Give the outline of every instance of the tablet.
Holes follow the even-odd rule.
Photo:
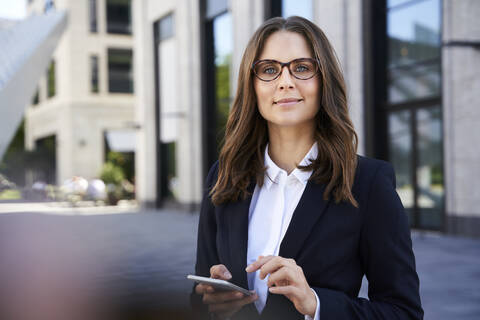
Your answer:
[[[224,280],[216,279],[205,277],[193,275],[188,275],[187,278],[196,282],[210,285],[216,289],[222,291],[238,291],[248,296],[255,294],[245,289],[234,284]]]

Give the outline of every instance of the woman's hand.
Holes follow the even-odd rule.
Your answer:
[[[253,302],[258,299],[257,293],[251,296],[246,296],[242,293],[237,291],[216,291],[212,286],[204,284],[198,284],[195,289],[196,293],[203,295],[203,303],[208,305],[209,312],[214,313],[222,319],[230,317],[237,312],[245,305]],[[211,278],[226,280],[231,279],[231,275],[227,268],[222,264],[211,266],[210,273]]]
[[[287,259],[279,256],[259,256],[258,260],[246,267],[246,272],[254,272],[260,269],[259,277],[263,280],[269,273],[270,275],[267,284],[269,288],[269,292],[273,294],[283,294],[292,302],[297,310],[304,315],[308,315],[314,317],[317,305],[317,300],[315,295],[306,280],[305,276],[301,267],[296,264],[295,260],[291,259]]]

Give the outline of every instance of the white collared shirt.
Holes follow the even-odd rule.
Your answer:
[[[304,171],[296,168],[288,175],[286,171],[278,167],[272,160],[268,154],[268,143],[265,149],[264,163],[267,168],[265,175],[263,187],[256,186],[252,198],[249,209],[248,245],[247,256],[247,266],[257,260],[259,255],[266,256],[271,255],[278,256],[281,243],[289,225],[294,211],[297,206],[313,171]],[[259,277],[259,270],[254,273],[247,273],[249,289],[257,292],[259,299],[255,302],[255,306],[260,314],[265,306],[268,293],[267,280],[268,282],[268,275],[263,281]],[[311,163],[310,159],[316,159],[319,152],[316,141],[299,164],[305,166]],[[317,300],[317,307],[314,320],[319,320],[320,300],[312,288]],[[308,320],[312,317],[304,316]]]

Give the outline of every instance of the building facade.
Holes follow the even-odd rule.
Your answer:
[[[131,2],[126,0],[52,0],[29,0],[27,9],[29,15],[48,13],[53,10],[66,10],[68,14],[68,25],[59,44],[56,49],[49,67],[39,82],[37,93],[25,116],[25,144],[27,149],[44,148],[49,165],[47,169],[31,173],[28,179],[30,183],[40,180],[50,183],[60,183],[74,176],[81,176],[88,179],[98,177],[105,159],[107,150],[113,149],[126,152],[134,150],[134,140],[133,49],[131,14]]]
[[[383,0],[322,1],[304,0],[222,1],[204,0],[160,1],[133,1],[133,16],[135,35],[135,63],[136,119],[140,127],[137,137],[137,197],[143,204],[160,206],[168,198],[193,207],[201,203],[203,182],[210,166],[216,160],[226,119],[235,91],[239,64],[248,39],[262,22],[273,16],[302,15],[319,25],[333,44],[343,69],[347,83],[350,113],[359,136],[359,154],[387,160],[393,164],[397,174],[397,190],[409,216],[411,227],[480,237],[480,151],[475,147],[480,141],[480,95],[480,78],[476,77],[480,63],[480,24],[475,20],[480,11],[480,1],[428,0]]]

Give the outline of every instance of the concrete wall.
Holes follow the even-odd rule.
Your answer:
[[[480,153],[478,147],[480,143],[480,78],[478,77],[480,61],[480,24],[478,20],[480,13],[480,2],[475,0],[456,1],[452,0],[443,0],[443,39],[444,45],[442,50],[443,68],[442,73],[444,140],[444,153],[446,196],[447,231],[460,234],[480,236]],[[476,46],[470,45],[476,41]]]
[[[323,31],[333,46],[336,52],[343,70],[345,79],[347,86],[347,96],[349,104],[350,115],[359,138],[359,146],[358,153],[363,155],[365,150],[364,131],[364,105],[363,101],[364,97],[363,74],[363,50],[362,35],[363,31],[362,22],[362,0],[339,0],[337,1],[315,1],[314,6],[315,14],[314,21]]]
[[[244,1],[240,1],[230,0],[230,11],[232,15],[233,42],[233,46],[231,76],[231,94],[233,98],[236,92],[238,73],[243,53],[250,38],[256,30],[264,21],[264,6],[263,1],[248,0]]]
[[[166,94],[172,98],[160,97],[164,104],[169,104],[162,107],[163,118],[174,120],[175,124],[170,127],[178,133],[168,133],[168,135],[177,137],[176,159],[178,184],[176,197],[179,202],[185,204],[193,204],[201,202],[202,190],[201,109],[202,98],[201,94],[199,12],[199,3],[195,0],[171,1],[155,1],[134,1],[133,8],[135,43],[135,89],[137,93],[136,104],[136,120],[140,126],[138,137],[136,169],[137,175],[137,197],[144,205],[150,205],[156,200],[156,169],[155,112],[155,64],[153,34],[154,23],[165,16],[173,12],[174,20],[174,38],[171,42],[173,52],[176,52],[176,59],[171,62],[177,66],[177,73],[174,81],[165,84],[165,78],[161,85],[164,90],[174,90]],[[178,114],[172,118],[164,118],[167,112],[171,114]]]
[[[137,199],[144,203],[153,203],[156,198],[156,178],[157,173],[156,162],[155,121],[155,116],[154,103],[155,105],[154,84],[153,41],[153,28],[147,18],[149,6],[149,2],[134,1],[132,14],[134,38],[134,79],[135,77],[134,89],[136,93],[135,106],[135,121],[140,127],[137,134],[136,157],[135,165],[136,179],[136,193]]]
[[[106,33],[106,0],[97,0],[97,33],[89,33],[89,1],[55,0],[56,9],[66,9],[69,13],[68,26],[53,56],[56,66],[56,95],[47,99],[46,75],[39,81],[40,104],[29,108],[26,113],[25,140],[27,149],[33,149],[36,140],[54,134],[57,142],[57,184],[73,176],[78,175],[90,179],[98,176],[104,161],[104,142],[103,133],[107,130],[131,127],[134,119],[134,112],[133,108],[134,96],[130,94],[117,93],[113,94],[108,92],[108,48],[120,48],[131,49],[133,45],[132,35],[114,35]],[[90,55],[98,55],[99,81],[99,93],[92,93],[90,87]],[[34,0],[28,8],[29,14],[42,14],[44,0]]]

